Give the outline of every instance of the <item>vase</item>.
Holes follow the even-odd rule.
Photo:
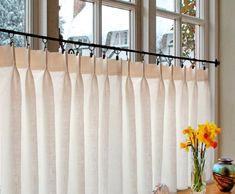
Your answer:
[[[203,156],[201,159],[200,154],[197,154],[199,155],[193,157],[192,161],[191,178],[191,193],[194,194],[204,194],[206,193],[206,189],[205,172],[205,159]]]
[[[214,164],[213,169],[213,176],[215,180],[220,191],[225,192],[230,192],[232,189],[235,183],[235,165],[231,162],[234,161],[228,158],[221,158],[218,163]]]

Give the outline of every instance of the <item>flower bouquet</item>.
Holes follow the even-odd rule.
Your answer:
[[[205,193],[206,187],[204,176],[205,159],[206,149],[210,148],[214,148],[215,149],[217,147],[216,136],[220,133],[221,129],[217,127],[214,123],[207,122],[204,124],[200,124],[198,125],[198,129],[194,129],[191,127],[189,127],[183,130],[183,134],[187,136],[187,138],[185,142],[180,144],[180,147],[189,151],[189,148],[191,148],[193,160],[192,169],[192,183],[191,187],[192,193]]]

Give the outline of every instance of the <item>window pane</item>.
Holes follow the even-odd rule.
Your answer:
[[[157,53],[159,53],[169,55],[174,55],[174,20],[169,19],[157,16],[156,19],[156,31],[157,35],[156,42],[156,49]],[[166,59],[162,58],[161,57],[161,62],[164,63],[166,62]]]
[[[199,26],[197,25],[192,24],[188,23],[183,23],[182,26],[182,56],[185,57],[195,58],[199,57]]]
[[[198,6],[197,4],[197,0],[181,0],[181,13],[196,17],[196,16],[200,16],[199,15],[197,8]]]
[[[25,31],[25,1],[23,0],[1,0],[0,7],[0,28],[8,29],[18,31]],[[7,33],[0,33],[0,44],[9,44],[10,41]],[[24,37],[15,35],[14,38],[14,42],[16,46],[23,46],[24,44]]]
[[[174,0],[156,0],[156,6],[162,9],[165,9],[170,11],[174,11],[176,9],[174,7],[175,3],[174,5]]]
[[[110,46],[114,46],[124,48],[128,48],[130,47],[129,34],[129,26],[130,20],[129,22],[130,15],[130,11],[106,6],[102,6],[102,44],[104,44]],[[116,57],[116,55],[113,51],[109,50],[108,50],[106,54],[106,56],[112,58]],[[126,53],[122,52],[118,55],[122,58],[126,58]]]
[[[60,6],[59,17],[59,22],[60,32],[64,39],[68,39],[68,40],[84,42],[88,43],[93,42],[93,3],[86,2],[79,0],[60,0],[59,2]],[[89,53],[87,49],[83,47],[80,47],[80,52],[85,55]],[[75,45],[68,44],[64,46],[66,50],[68,50],[75,47],[73,46]]]

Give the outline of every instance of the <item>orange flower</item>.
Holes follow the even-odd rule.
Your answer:
[[[219,134],[221,132],[221,128],[216,128],[215,131],[215,133]]]
[[[180,147],[181,149],[185,149],[187,146],[187,144],[185,143],[180,143]]]
[[[214,142],[211,143],[211,147],[213,147],[215,149],[217,147],[218,143],[214,141]]]

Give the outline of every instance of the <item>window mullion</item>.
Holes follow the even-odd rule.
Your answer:
[[[133,10],[135,9],[135,5],[134,3],[126,2],[119,1],[107,0],[102,0],[102,4],[107,6],[123,9]]]
[[[191,16],[183,14],[182,14],[181,18],[182,16],[182,22],[189,23],[197,25],[205,25],[205,20],[203,19],[198,18]]]
[[[180,1],[182,0],[176,0],[176,11],[178,15],[179,13],[180,17],[176,18],[175,21],[175,54],[176,56],[180,56],[182,55],[182,51],[181,46],[182,48],[182,42],[181,27],[182,23],[181,16],[180,11],[181,13],[181,3]],[[176,65],[179,65],[180,63],[180,61],[176,61]]]
[[[153,37],[156,37],[156,2],[155,0],[149,1],[142,0],[142,23],[142,46],[143,50],[151,52],[156,52],[156,43],[155,38],[153,42]],[[147,56],[146,58],[146,62],[154,62],[156,61],[155,57]],[[144,11],[147,10],[149,11]]]
[[[166,10],[164,10],[160,8],[157,8],[156,11],[156,15],[162,17],[164,17],[170,19],[176,19],[181,17],[181,15],[182,14],[173,12]]]
[[[94,8],[93,15],[93,27],[94,35],[93,39],[94,37],[94,42],[97,44],[102,44],[102,1],[96,1],[94,4],[93,10]],[[99,48],[97,48],[96,51],[96,56],[100,57],[102,52],[103,51]]]

